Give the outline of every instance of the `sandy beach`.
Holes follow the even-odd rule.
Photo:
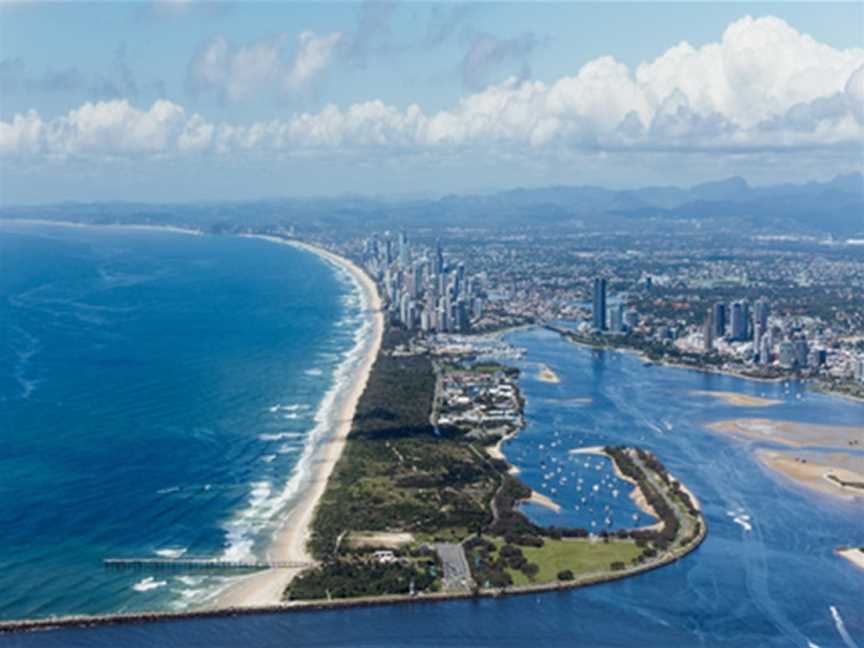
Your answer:
[[[381,301],[374,283],[365,272],[350,261],[327,251],[308,244],[271,237],[258,237],[280,244],[287,244],[313,253],[349,272],[362,290],[364,302],[373,319],[371,335],[363,342],[362,359],[352,380],[347,382],[348,392],[341,396],[341,407],[336,417],[337,425],[329,434],[328,439],[314,458],[314,474],[305,484],[297,504],[287,513],[267,552],[267,558],[272,561],[310,563],[314,561],[306,549],[317,505],[326,488],[328,479],[340,457],[352,425],[355,411],[380,348],[383,329],[383,315],[381,311]],[[241,607],[271,605],[281,602],[284,589],[303,568],[291,569],[287,568],[266,570],[244,579],[219,596],[215,607]]]
[[[508,440],[514,437],[516,434],[515,432],[501,437],[494,445],[486,446],[485,449],[488,455],[494,459],[505,461],[508,461],[502,450],[503,444]],[[519,474],[519,468],[511,464],[508,470],[508,474]]]
[[[706,426],[713,431],[740,436],[761,441],[769,441],[793,447],[815,446],[827,448],[856,449],[864,448],[864,427],[838,426],[829,426],[768,419],[755,419],[747,418],[725,420],[712,423]]]
[[[739,407],[767,407],[781,404],[782,401],[746,395],[733,392],[698,390],[694,390],[690,394],[701,396],[706,396],[722,400],[727,404]]]
[[[529,502],[551,510],[556,513],[561,513],[561,506],[549,497],[541,493],[532,490],[531,496],[521,502]]]

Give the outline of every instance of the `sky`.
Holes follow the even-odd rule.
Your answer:
[[[176,202],[335,195],[425,196],[539,186],[593,184],[611,187],[686,185],[738,175],[755,184],[819,181],[864,167],[864,3],[590,2],[250,2],[220,3],[179,0],[79,3],[0,0],[0,205],[112,200]]]

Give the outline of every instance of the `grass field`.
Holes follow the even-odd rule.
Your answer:
[[[540,571],[532,581],[521,571],[509,569],[515,586],[558,581],[557,574],[564,570],[571,570],[576,576],[580,574],[610,570],[611,563],[619,561],[629,565],[630,561],[640,555],[642,550],[631,540],[613,540],[608,543],[583,539],[566,539],[562,540],[546,539],[543,547],[520,547],[528,562],[538,565]],[[499,540],[495,543],[500,547],[504,542]]]

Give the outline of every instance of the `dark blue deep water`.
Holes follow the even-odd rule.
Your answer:
[[[864,423],[864,405],[809,392],[801,384],[770,384],[643,364],[635,356],[579,348],[544,330],[510,333],[508,340],[527,351],[522,363],[529,424],[504,450],[531,486],[555,498],[565,508],[560,515],[532,507],[527,512],[541,522],[626,526],[636,511],[598,458],[569,454],[576,447],[614,443],[640,445],[653,451],[701,500],[710,531],[702,547],[677,563],[631,579],[567,592],[472,601],[68,630],[0,637],[3,646],[500,646],[779,646],[864,648],[864,574],[832,553],[836,545],[864,543],[864,506],[808,492],[762,469],[753,457],[753,444],[711,433],[704,424],[725,418],[760,417],[850,425]],[[225,545],[225,523],[248,505],[254,482],[276,483],[287,466],[262,465],[261,426],[291,424],[270,419],[269,406],[304,402],[321,391],[298,392],[307,367],[321,366],[333,320],[343,316],[338,297],[347,293],[324,266],[288,250],[232,239],[194,240],[135,236],[122,245],[173,267],[208,266],[189,249],[200,246],[219,282],[177,289],[183,296],[170,306],[193,310],[202,318],[198,328],[193,317],[125,332],[127,343],[116,348],[107,336],[100,352],[116,359],[104,367],[88,367],[88,354],[70,345],[53,368],[36,373],[40,355],[50,359],[44,336],[30,332],[40,342],[21,343],[17,384],[13,444],[3,446],[2,498],[15,500],[1,521],[13,538],[0,538],[3,560],[16,576],[0,575],[0,601],[13,617],[51,590],[65,611],[111,588],[135,601],[132,581],[113,584],[99,569],[82,570],[82,557],[112,551]],[[773,408],[742,408],[690,393],[695,390],[720,390],[784,400]],[[315,273],[319,288],[301,315],[294,297],[307,281],[283,279],[281,272]],[[71,336],[81,326],[64,304],[45,305],[59,315],[32,314],[35,322],[53,322]],[[51,256],[32,266],[47,274],[72,242],[37,240]],[[50,391],[52,371],[73,372],[72,357],[82,366],[65,395]],[[211,300],[244,300],[245,318],[224,308],[214,319]],[[152,362],[151,382],[127,384],[130,368]],[[536,380],[536,363],[546,363],[561,376],[560,385]],[[214,502],[199,511],[193,503],[209,482]],[[318,317],[302,337],[292,337],[297,318]],[[172,356],[162,356],[153,326],[171,339]],[[143,271],[137,261],[116,272],[152,276],[159,262]],[[27,303],[29,287],[4,285],[4,291]],[[123,312],[107,315],[87,307],[77,315],[123,320]],[[123,490],[108,496],[99,484],[123,483]],[[149,280],[182,283],[183,272]],[[63,568],[66,550],[77,567]],[[95,293],[80,302],[101,305]],[[94,461],[95,470],[81,468],[81,461]],[[268,271],[249,266],[274,263]],[[101,421],[92,429],[80,421]],[[35,297],[50,301],[50,291]]]
[[[154,608],[182,609],[212,597],[227,582],[214,577],[109,572],[101,567],[105,557],[207,555],[247,558],[261,554],[280,511],[290,503],[299,481],[290,479],[303,456],[307,440],[326,424],[322,400],[333,384],[337,366],[352,347],[362,317],[353,283],[311,254],[260,240],[109,228],[87,228],[0,224],[0,561],[0,619]]]

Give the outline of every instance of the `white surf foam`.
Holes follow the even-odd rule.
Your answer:
[[[263,441],[279,441],[289,439],[297,439],[302,438],[306,435],[301,432],[283,432],[281,433],[269,433],[259,434],[257,438]]]
[[[186,548],[167,548],[163,549],[155,550],[155,554],[161,557],[169,559],[174,559],[179,558],[185,554],[187,550]]]
[[[158,581],[151,577],[147,577],[133,585],[132,589],[138,592],[144,592],[163,587],[167,585],[167,581],[162,580]]]
[[[295,412],[310,409],[310,406],[307,404],[290,404],[286,405],[282,404],[276,404],[267,409],[270,413],[285,412]]]
[[[237,513],[225,526],[226,540],[223,558],[229,560],[252,559],[255,542],[264,531],[275,532],[277,518],[297,497],[305,485],[310,481],[314,454],[319,445],[335,426],[334,418],[340,404],[340,400],[353,377],[352,373],[362,359],[374,323],[367,318],[354,334],[354,344],[335,369],[328,389],[322,398],[313,418],[315,425],[305,436],[302,453],[290,477],[280,490],[274,490],[271,482],[253,482],[250,496],[246,506]],[[367,310],[366,295],[355,278],[340,267],[340,271],[354,286],[360,300],[360,309]],[[296,452],[300,449],[286,444],[279,448],[278,453]],[[276,435],[262,435],[257,438],[264,440],[276,440]],[[306,374],[319,375],[323,373],[321,369],[310,369]],[[279,439],[297,438],[286,436],[294,433],[280,433]]]
[[[319,376],[323,374],[323,370],[319,368],[314,368],[307,370],[304,372],[306,375],[313,376]]]

